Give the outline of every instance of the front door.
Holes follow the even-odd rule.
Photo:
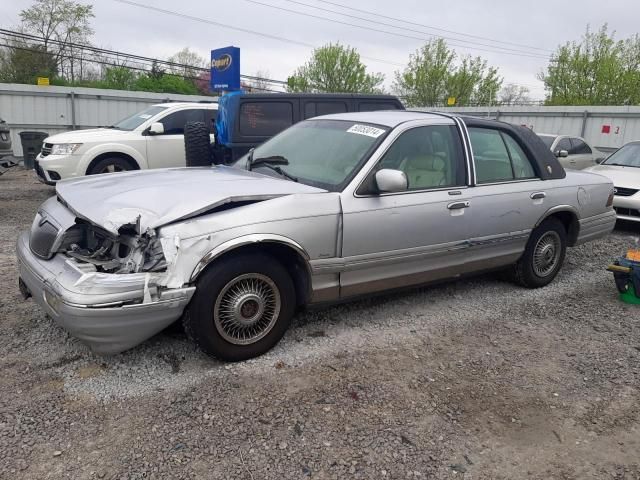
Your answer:
[[[341,296],[346,297],[458,276],[464,269],[470,219],[464,157],[458,131],[454,125],[432,125],[407,128],[386,151],[371,173],[384,169],[400,170],[405,173],[409,185],[405,192],[381,194],[361,189],[354,195],[343,195],[343,236],[342,253],[344,269],[341,275]]]
[[[149,168],[182,167],[186,166],[184,142],[184,125],[188,122],[204,122],[205,120],[202,109],[187,109],[173,112],[158,120],[164,127],[164,133],[159,135],[151,135],[147,136],[147,159]]]

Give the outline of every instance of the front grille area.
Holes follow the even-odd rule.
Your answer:
[[[30,248],[34,254],[42,258],[50,258],[52,249],[58,234],[58,228],[50,222],[39,213],[36,216],[31,229],[29,241]]]
[[[635,194],[640,190],[636,189],[622,187],[614,187],[615,193],[616,196],[620,196],[625,197],[631,196]]]
[[[48,156],[51,152],[52,148],[53,145],[49,143],[44,143],[41,151],[41,155],[44,157]]]
[[[618,215],[623,215],[627,216],[638,217],[640,218],[640,211],[636,209],[625,208],[621,207],[614,207],[614,209]]]

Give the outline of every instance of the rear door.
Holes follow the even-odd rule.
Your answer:
[[[572,147],[569,153],[570,162],[574,165],[574,168],[583,169],[595,165],[594,155],[590,147],[581,138],[571,137],[571,143]]]
[[[470,270],[479,270],[493,268],[515,262],[524,250],[530,231],[548,208],[547,193],[544,184],[518,140],[507,132],[499,129],[472,127],[468,129],[473,152],[476,175],[476,186],[469,190],[469,199],[473,222],[471,227],[470,252]]]

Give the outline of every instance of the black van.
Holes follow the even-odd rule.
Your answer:
[[[389,95],[345,94],[296,94],[292,93],[262,94],[246,94],[239,91],[222,96],[219,100],[219,107],[215,126],[216,140],[213,150],[214,162],[228,164],[245,154],[252,148],[262,143],[297,122],[317,116],[337,113],[385,110],[404,110],[404,106],[397,97]]]

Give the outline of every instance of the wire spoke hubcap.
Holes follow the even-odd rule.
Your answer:
[[[281,302],[279,290],[273,281],[267,276],[256,273],[251,273],[238,276],[225,285],[216,300],[214,308],[214,323],[216,328],[225,340],[231,343],[239,345],[246,345],[254,343],[266,336],[272,329],[276,322],[280,312]]]
[[[537,242],[534,250],[533,259],[533,269],[537,276],[541,277],[545,277],[552,273],[556,267],[559,261],[561,250],[561,242],[558,233],[554,231],[551,231],[544,234]]]

